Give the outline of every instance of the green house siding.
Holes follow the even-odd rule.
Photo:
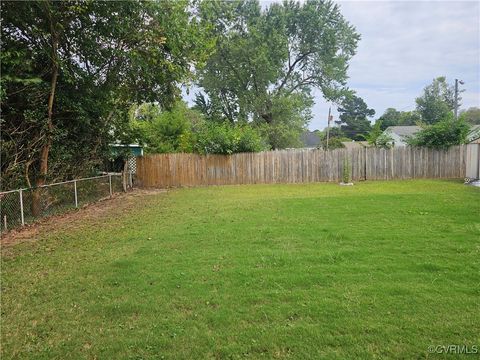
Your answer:
[[[128,151],[129,154],[134,157],[143,155],[143,147],[138,145],[110,145],[111,153],[113,158],[114,157],[121,155],[119,154],[124,154]]]

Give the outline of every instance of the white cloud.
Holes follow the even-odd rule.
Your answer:
[[[367,103],[377,111],[377,117],[388,107],[411,111],[415,105],[415,99],[432,79],[438,76],[447,76],[447,80],[453,82],[456,77],[465,81],[462,107],[480,106],[480,13],[479,2],[453,1],[444,2],[400,1],[340,1],[341,12],[357,29],[362,36],[357,54],[351,61],[349,73],[350,77],[349,84]],[[328,107],[321,95],[317,91],[314,119],[311,124],[310,129],[325,127]]]
[[[355,26],[362,37],[356,54],[350,64],[348,84],[377,112],[376,117],[382,114],[387,107],[393,107],[399,110],[412,110],[415,106],[415,99],[435,77],[446,76],[448,81],[452,83],[456,77],[465,81],[462,108],[480,105],[480,3],[476,1],[339,1],[342,14]],[[319,129],[325,127],[329,107],[319,91],[314,91],[316,103],[313,109],[314,116],[309,129]],[[265,7],[275,0],[260,1]]]

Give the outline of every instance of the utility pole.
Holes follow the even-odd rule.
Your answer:
[[[327,124],[327,135],[326,146],[326,150],[328,150],[329,146],[329,131],[331,119],[331,107],[329,107],[328,117]]]
[[[458,95],[459,91],[458,86],[459,82],[462,85],[465,83],[461,80],[455,79],[455,105],[454,112],[455,120],[458,120],[458,110],[459,106],[458,101]]]

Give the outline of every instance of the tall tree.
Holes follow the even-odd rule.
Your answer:
[[[399,111],[393,108],[389,108],[376,120],[381,122],[380,127],[382,131],[391,126],[409,126],[416,125],[417,122],[421,121],[420,115],[415,111]]]
[[[375,114],[375,110],[368,108],[367,104],[358,96],[353,95],[345,97],[338,108],[339,115],[339,120],[335,122],[340,125],[341,130],[345,133],[346,136],[354,140],[362,140],[366,134],[367,135],[371,128],[371,122],[367,119]]]
[[[349,61],[355,52],[359,36],[341,14],[338,6],[331,1],[309,0],[303,3],[292,1],[272,4],[264,10],[256,0],[237,0],[232,2],[220,1],[203,1],[200,13],[203,21],[210,23],[217,40],[216,50],[199,73],[199,84],[207,94],[203,98],[205,113],[209,107],[215,110],[209,112],[231,122],[252,122],[273,130],[270,139],[272,147],[282,147],[298,140],[299,135],[309,120],[309,110],[312,104],[311,90],[318,87],[326,98],[332,100],[339,98],[346,90],[347,69]]]
[[[204,60],[209,43],[192,13],[187,1],[124,2],[82,1],[45,1],[3,1],[1,5],[2,35],[1,51],[2,63],[2,174],[3,186],[42,185],[48,180],[75,176],[90,169],[100,161],[113,132],[129,119],[126,114],[131,104],[154,100],[167,108],[179,94],[178,84],[190,76],[192,66]]]
[[[460,118],[467,122],[468,123],[474,125],[479,125],[480,123],[480,108],[476,107],[471,107],[467,110],[462,110],[460,113]]]
[[[422,95],[416,99],[417,110],[421,116],[422,121],[427,124],[433,124],[443,119],[455,108],[454,87],[448,84],[445,77],[439,77],[434,79],[432,83],[424,88]]]

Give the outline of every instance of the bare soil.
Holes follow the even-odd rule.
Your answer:
[[[80,208],[69,211],[63,214],[51,216],[41,219],[34,223],[26,225],[10,231],[1,235],[0,243],[2,247],[8,247],[22,242],[33,241],[38,238],[41,234],[61,228],[65,229],[74,228],[79,224],[88,221],[92,221],[96,223],[100,223],[108,217],[128,211],[137,202],[139,197],[154,195],[168,191],[163,189],[136,189],[126,193],[114,194],[113,198],[105,198],[93,203],[87,204]]]

